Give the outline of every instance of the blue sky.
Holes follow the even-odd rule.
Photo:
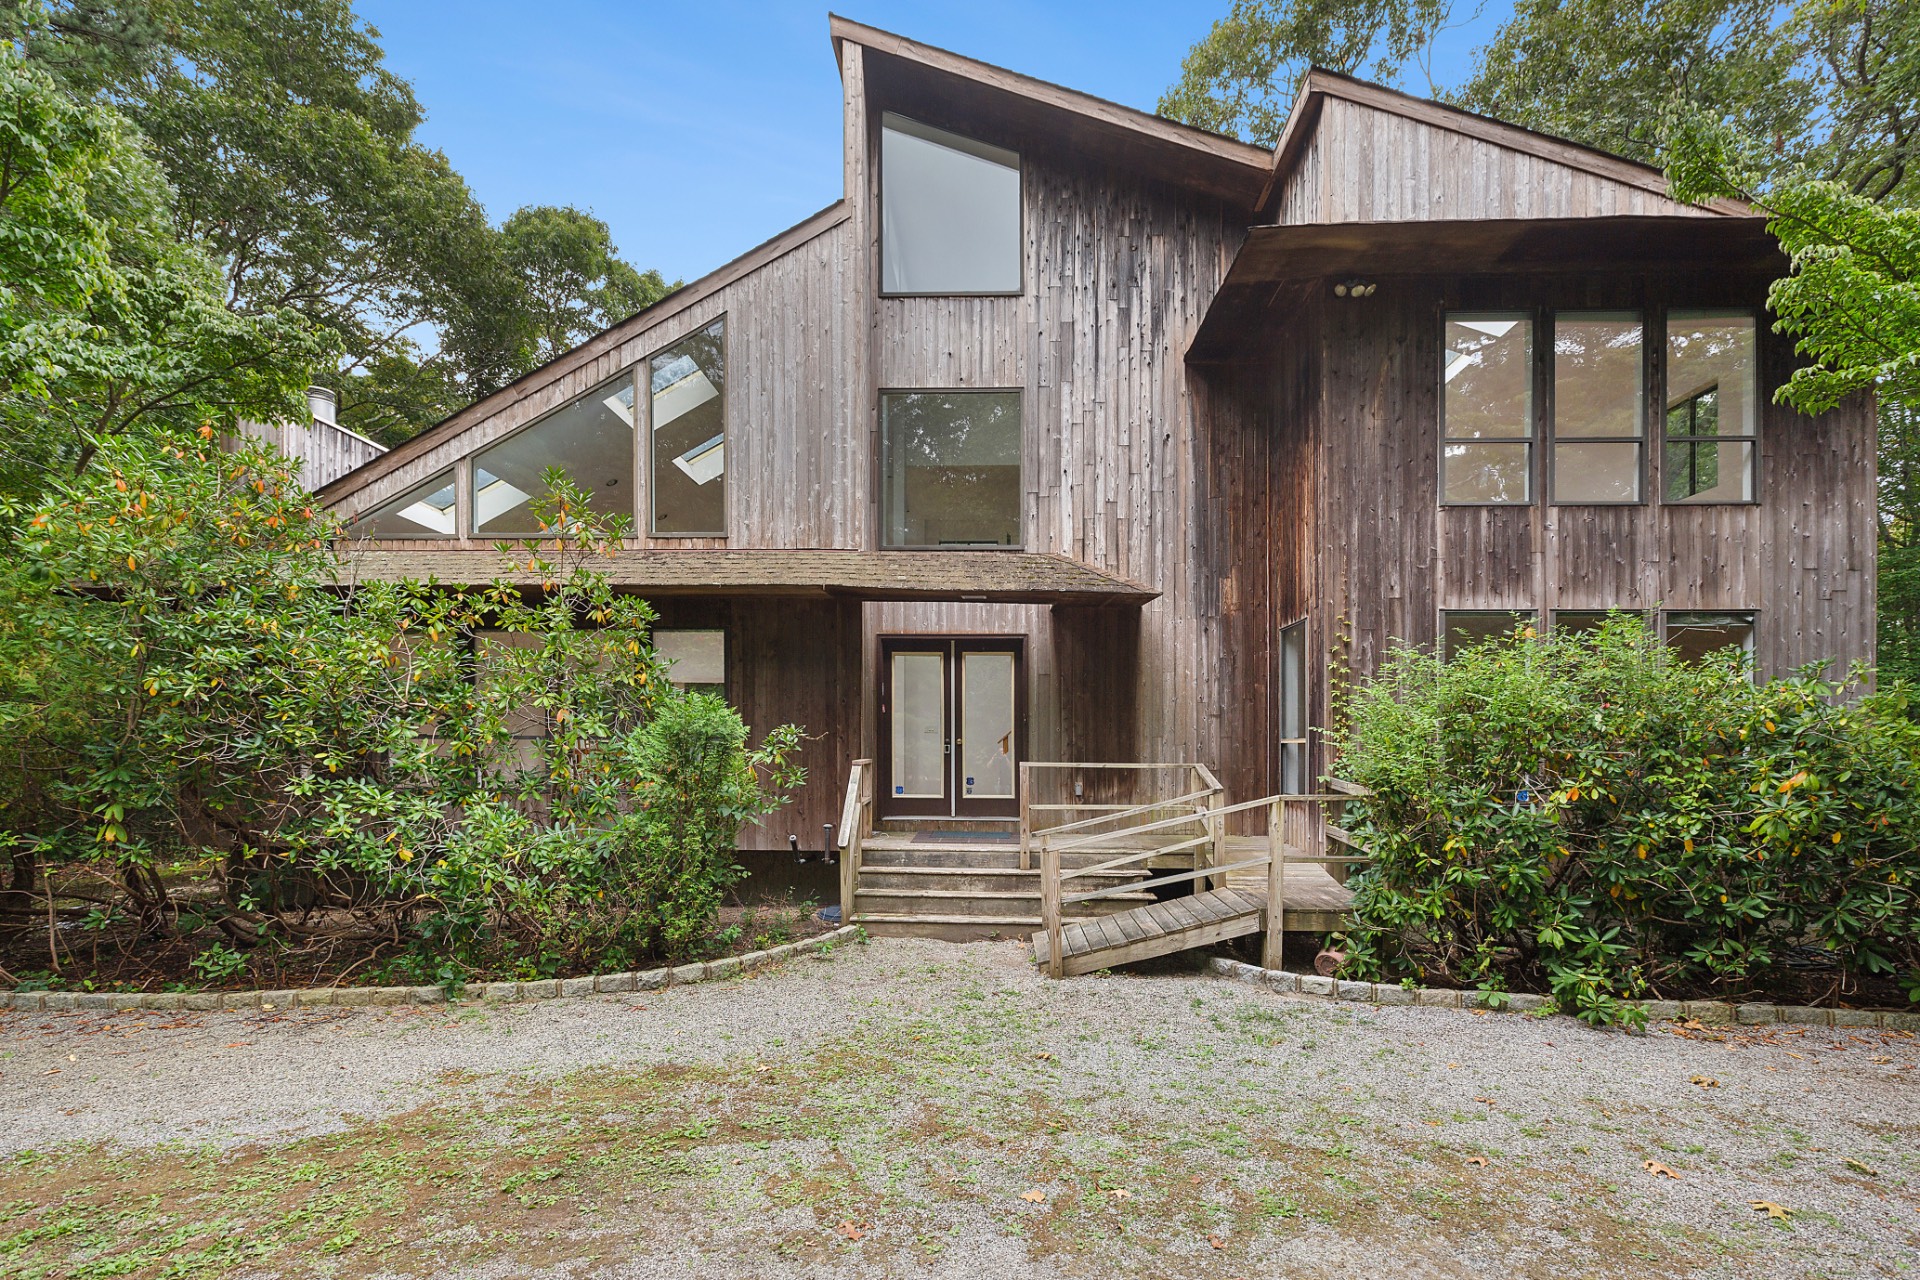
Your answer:
[[[701,0],[697,3],[493,0],[361,0],[357,8],[381,31],[390,66],[412,82],[429,115],[421,139],[446,152],[497,222],[524,204],[573,204],[606,219],[624,256],[673,278],[694,279],[831,202],[840,195],[840,90],[828,39],[827,7],[795,0]],[[1188,50],[1229,2],[1110,0],[839,0],[847,17],[1149,111]],[[1438,84],[1456,83],[1512,4],[1489,0],[1484,13],[1437,43],[1433,72]]]

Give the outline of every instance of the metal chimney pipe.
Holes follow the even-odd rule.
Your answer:
[[[337,425],[337,397],[331,389],[319,386],[310,386],[307,390],[307,401],[311,417],[315,423],[323,423],[330,426]]]

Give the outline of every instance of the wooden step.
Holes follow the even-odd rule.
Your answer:
[[[1029,927],[1039,924],[1041,899],[1037,887],[1027,892],[981,892],[970,890],[878,889],[861,886],[855,893],[855,917],[868,913],[899,915],[986,916],[1027,920]],[[1064,914],[1070,918],[1084,918],[1127,910],[1153,902],[1150,894],[1122,894],[1068,906]]]
[[[923,889],[929,891],[971,891],[987,893],[1023,893],[1037,898],[1040,892],[1040,874],[1038,870],[1007,870],[970,867],[862,866],[857,885],[862,889]],[[1112,887],[1146,878],[1148,872],[1119,869],[1080,877],[1073,882],[1077,890]]]
[[[851,921],[875,937],[908,937],[960,942],[1021,938],[1035,926],[1032,918],[1016,917],[868,914],[856,913]]]
[[[1127,911],[1065,924],[1061,934],[1064,973],[1072,976],[1202,946],[1261,931],[1265,921],[1265,903],[1259,896],[1239,890],[1221,889],[1134,908]],[[1049,936],[1044,928],[1031,934],[1036,964],[1048,965],[1050,953]]]

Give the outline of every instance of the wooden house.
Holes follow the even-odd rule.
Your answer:
[[[1793,359],[1764,316],[1766,285],[1786,264],[1746,207],[1676,202],[1658,170],[1328,72],[1309,74],[1278,148],[1253,147],[834,17],[845,116],[843,199],[320,491],[354,530],[362,572],[483,583],[501,572],[495,539],[532,532],[526,508],[544,467],[560,464],[636,530],[609,573],[660,609],[658,644],[684,682],[721,686],[752,725],[802,724],[812,781],[795,803],[745,838],[752,849],[820,848],[825,824],[844,825],[853,761],[867,759],[875,831],[929,835],[929,856],[1018,838],[1027,804],[1120,802],[1138,794],[1139,775],[1021,768],[1061,762],[1198,765],[1233,800],[1310,790],[1333,664],[1364,677],[1393,642],[1448,646],[1532,620],[1577,627],[1610,609],[1642,611],[1680,648],[1749,647],[1760,673],[1873,656],[1874,433],[1867,403],[1809,419],[1772,403]],[[1035,917],[1035,886],[964,875],[987,865],[955,855],[946,881],[863,879],[851,908],[877,926],[1012,928]]]

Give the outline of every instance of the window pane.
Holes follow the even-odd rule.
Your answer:
[[[1666,636],[1669,646],[1682,661],[1696,661],[1711,653],[1733,649],[1751,654],[1756,624],[1752,613],[1674,613],[1667,614]]]
[[[1638,437],[1643,429],[1642,323],[1637,315],[1625,313],[1561,313],[1554,317],[1554,430],[1557,437]]]
[[[1632,442],[1586,443],[1556,443],[1553,451],[1555,500],[1564,503],[1583,503],[1633,502],[1639,498],[1640,446]]]
[[[1306,665],[1305,620],[1285,626],[1279,634],[1280,671],[1279,720],[1280,738],[1280,787],[1284,794],[1304,794],[1306,790]]]
[[[1665,432],[1669,441],[1662,457],[1665,500],[1672,502],[1735,502],[1752,500],[1755,450],[1751,444],[1722,444],[1715,437],[1751,437],[1757,434],[1756,328],[1753,316],[1674,311],[1668,319]],[[1683,437],[1707,437],[1704,441],[1684,441]]]
[[[1020,170],[1018,155],[888,114],[883,116],[881,160],[883,291],[891,293],[1018,293],[1022,283]]]
[[[1530,498],[1531,445],[1524,443],[1483,444],[1458,444],[1449,441],[1443,447],[1443,501],[1473,503],[1526,503]]]
[[[449,470],[349,523],[346,530],[350,536],[381,539],[396,538],[439,538],[455,536],[455,485],[453,472]]]
[[[547,468],[558,467],[588,494],[590,510],[603,514],[631,516],[634,466],[633,385],[631,372],[607,382],[545,418],[476,456],[474,464],[474,529],[480,535],[530,535],[542,532],[529,504],[549,492],[540,477]]]
[[[1750,441],[1671,440],[1666,444],[1663,468],[1666,500],[1670,502],[1742,502],[1752,500],[1754,443]]]
[[[1531,620],[1532,611],[1448,611],[1442,614],[1443,629],[1441,652],[1442,660],[1449,660],[1465,649],[1477,644],[1510,636],[1519,627]]]
[[[725,652],[725,632],[718,630],[657,630],[652,638],[656,657],[669,665],[669,678],[676,686],[706,688],[723,687],[726,679]]]
[[[1448,440],[1529,438],[1533,434],[1531,321],[1522,315],[1477,315],[1454,313],[1446,317],[1443,379],[1445,436]]]
[[[724,321],[717,322],[654,356],[651,361],[651,482],[654,532],[658,534],[724,536],[726,532],[725,466]]]
[[[944,654],[903,652],[892,655],[892,693],[890,777],[895,798],[940,798],[946,795],[944,780],[946,743]]]
[[[929,391],[883,395],[885,543],[889,547],[997,545],[1012,546],[1021,544],[1021,409],[1019,392]]]
[[[1602,611],[1583,611],[1561,610],[1553,613],[1553,626],[1555,630],[1579,634],[1596,632],[1610,619],[1621,617],[1644,617],[1637,611],[1606,610]]]
[[[1014,736],[1015,728],[1014,654],[1003,652],[966,652],[961,655],[961,760],[963,797],[1009,799],[1015,796]]]

